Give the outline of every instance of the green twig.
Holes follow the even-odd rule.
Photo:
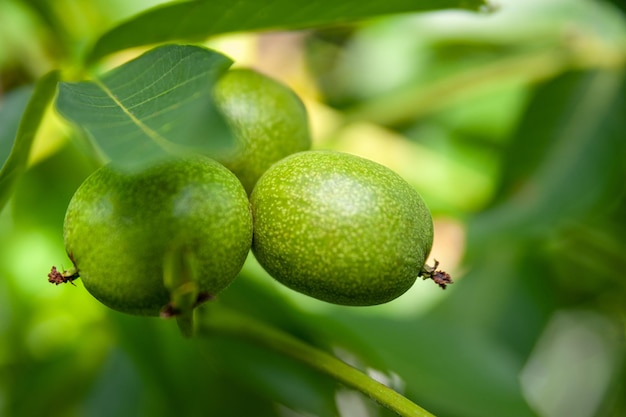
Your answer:
[[[210,337],[217,334],[246,339],[303,363],[334,378],[347,386],[358,390],[367,395],[382,405],[402,416],[409,417],[435,417],[433,415],[397,392],[373,379],[355,368],[345,363],[333,356],[298,339],[285,332],[238,312],[222,309],[217,310],[207,310],[201,309],[196,316],[197,324],[197,337]]]

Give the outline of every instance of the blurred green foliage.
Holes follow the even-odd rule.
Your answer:
[[[387,164],[414,185],[432,208],[436,223],[434,257],[448,261],[456,283],[444,292],[423,281],[393,303],[364,309],[328,305],[281,288],[250,258],[239,278],[215,303],[263,320],[325,350],[395,388],[436,415],[455,417],[618,417],[626,415],[626,279],[626,20],[622,3],[585,0],[501,1],[497,11],[485,15],[461,10],[396,15],[298,32],[296,48],[285,54],[287,62],[300,56],[305,86],[300,89],[316,122],[316,147],[351,151]],[[0,211],[0,415],[9,417],[70,416],[386,416],[392,414],[368,399],[293,361],[250,343],[223,336],[183,339],[173,322],[127,316],[105,309],[80,284],[55,287],[44,281],[51,265],[69,262],[63,250],[62,227],[65,209],[78,184],[99,165],[76,136],[50,109],[35,139],[26,172],[18,179],[8,204]],[[51,69],[60,68],[69,81],[80,77],[82,56],[103,32],[158,2],[6,0],[0,2],[0,161],[5,165],[32,85]],[[258,53],[255,64],[269,69],[277,55]],[[273,49],[286,47],[270,35]],[[276,72],[274,76],[288,80],[291,74]]]

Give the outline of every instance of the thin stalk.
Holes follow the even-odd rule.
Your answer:
[[[163,280],[164,286],[168,289],[171,298],[169,303],[161,312],[161,317],[176,317],[177,323],[182,334],[186,337],[192,337],[194,332],[193,311],[199,296],[197,281],[198,281],[198,270],[195,258],[192,251],[186,250],[182,245],[174,245],[166,252],[163,262]]]
[[[373,379],[362,372],[331,355],[296,338],[285,332],[238,312],[223,309],[203,311],[202,307],[196,317],[196,337],[210,337],[218,334],[248,340],[296,360],[333,378],[349,387],[360,391],[379,403],[400,415],[406,417],[433,417],[435,416],[397,392]]]

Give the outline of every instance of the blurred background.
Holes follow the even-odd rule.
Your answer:
[[[580,0],[499,0],[497,10],[490,14],[450,11],[380,17],[356,24],[287,32],[237,34],[212,38],[205,43],[234,59],[236,66],[251,66],[288,84],[303,98],[309,111],[315,148],[341,150],[373,159],[394,169],[418,190],[434,213],[435,242],[432,254],[456,280],[446,291],[420,279],[408,293],[386,305],[364,308],[334,306],[302,296],[276,284],[250,257],[240,277],[216,301],[262,319],[332,353],[397,390],[436,415],[452,417],[626,417],[626,95],[626,22],[624,2]],[[70,128],[50,109],[32,148],[27,172],[20,178],[8,204],[0,211],[0,417],[135,416],[387,416],[392,414],[359,394],[297,363],[249,343],[221,336],[183,340],[173,321],[130,317],[107,309],[90,296],[80,284],[55,287],[45,281],[50,266],[70,263],[63,250],[62,221],[72,193],[98,164],[80,150]],[[154,1],[0,0],[0,161],[5,161],[34,81],[54,67],[71,73],[88,43],[117,22],[159,2]],[[113,55],[108,65],[121,64],[139,51]]]

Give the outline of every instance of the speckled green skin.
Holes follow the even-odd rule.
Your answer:
[[[207,158],[164,163],[137,174],[123,175],[107,166],[101,168],[88,177],[73,196],[66,213],[64,228],[64,237],[66,249],[88,291],[101,302],[115,310],[138,315],[156,315],[171,299],[163,283],[163,261],[166,250],[181,244],[196,257],[199,267],[199,289],[214,295],[229,285],[241,269],[250,248],[252,236],[252,222],[248,198],[238,179],[223,166]]]
[[[343,153],[328,151],[308,151],[291,155],[272,166],[259,181],[251,196],[254,225],[253,252],[259,262],[276,280],[297,291],[327,302],[346,305],[372,305],[384,303],[397,298],[412,286],[421,270],[432,246],[433,226],[430,212],[417,192],[404,180],[390,169],[366,159]]]
[[[296,152],[310,149],[311,145],[307,114],[304,106],[296,94],[288,87],[264,75],[250,69],[235,69],[228,72],[220,78],[214,89],[214,97],[217,105],[234,132],[236,140],[236,149],[231,153],[214,157],[234,172],[241,181],[249,194],[260,177],[272,164],[286,156]]]

